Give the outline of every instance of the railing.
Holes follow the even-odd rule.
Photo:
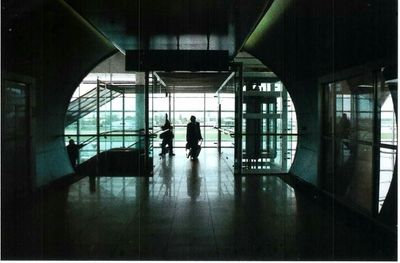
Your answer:
[[[102,137],[107,138],[107,136],[122,136],[120,135],[127,136],[145,136],[144,129],[140,129],[138,130],[115,130],[103,132],[92,136],[83,142],[81,143],[83,144],[87,144],[93,142],[98,137]],[[83,134],[80,136],[87,136],[87,134]],[[70,134],[66,136],[69,138],[71,138]],[[112,133],[120,133],[118,134],[114,134]]]
[[[276,136],[297,136],[300,134],[298,133],[242,133],[242,135],[253,135]],[[235,132],[233,130],[224,128],[219,128],[216,126],[212,127],[228,135],[233,138],[235,136]]]
[[[216,126],[213,127],[213,128],[218,130],[219,131],[223,132],[224,134],[228,135],[232,138],[233,138],[235,134],[233,130],[224,128],[220,128]]]
[[[144,137],[145,135],[144,129],[140,129],[136,130],[115,130],[103,132],[97,135],[98,134],[93,134],[91,135],[89,134],[90,137],[84,141],[80,143],[84,147],[95,141],[99,137],[107,138],[109,136],[140,136]],[[143,143],[143,141],[139,139],[139,140],[123,148],[132,148],[136,145],[142,143]],[[66,135],[67,138],[70,138],[74,135]],[[88,134],[83,134],[80,136],[88,136]]]
[[[172,129],[168,129],[162,130],[163,129],[159,130],[151,134],[151,136],[155,137],[153,136],[157,137],[157,135],[162,134]]]
[[[89,113],[96,112],[96,108],[104,105],[117,97],[121,96],[121,93],[116,90],[111,90],[107,84],[103,83],[99,86],[99,102],[97,99],[97,90],[98,92],[97,86],[79,97],[75,99],[70,102],[67,110],[65,122],[65,127],[73,123],[79,119],[89,114]]]
[[[90,152],[94,152],[86,156],[85,160],[90,157],[95,155],[100,151],[96,151],[97,147],[102,147],[99,145],[97,145],[96,141],[98,137],[102,138],[113,137],[128,137],[126,136],[138,137],[137,141],[136,141],[131,144],[127,146],[122,146],[123,149],[131,149],[135,148],[135,146],[139,145],[143,146],[145,145],[144,141],[146,134],[145,129],[139,129],[135,130],[116,130],[108,131],[97,134],[80,134],[85,137],[91,136],[89,138],[80,143],[83,147],[83,152],[89,153]],[[150,138],[156,136],[160,131],[154,133],[150,132],[149,134]],[[110,148],[106,147],[101,149],[101,153],[102,152],[112,149],[110,146]],[[77,135],[65,135],[66,138],[71,138]],[[89,149],[84,146],[90,146],[95,147],[91,150],[84,150]],[[153,147],[151,142],[149,146],[149,151],[151,151]],[[114,147],[114,149],[121,148],[121,146],[117,146],[119,147]],[[129,143],[133,142],[130,139]],[[91,143],[95,143],[94,145]]]

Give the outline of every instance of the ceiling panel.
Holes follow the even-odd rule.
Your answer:
[[[182,93],[196,93],[203,92],[212,93],[216,92],[223,82],[227,79],[231,72],[216,73],[206,72],[195,72],[197,73],[189,72],[155,72],[160,78],[162,82],[166,85],[169,92]]]

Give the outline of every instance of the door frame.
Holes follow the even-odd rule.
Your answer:
[[[27,102],[26,100],[27,108],[27,114],[26,118],[28,123],[27,124],[27,133],[26,142],[28,151],[27,156],[28,174],[26,178],[28,179],[28,184],[26,192],[24,192],[22,197],[32,193],[36,187],[36,173],[35,150],[35,138],[34,133],[36,118],[35,110],[36,108],[36,100],[35,96],[36,86],[35,79],[29,76],[14,73],[10,72],[2,72],[1,82],[2,88],[1,94],[4,99],[5,97],[5,85],[7,81],[10,82],[22,83],[26,86],[27,96]],[[4,118],[2,118],[2,125],[4,128]],[[4,102],[2,105],[2,110],[4,113]],[[2,132],[3,134],[3,127]]]

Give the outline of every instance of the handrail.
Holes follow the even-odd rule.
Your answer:
[[[131,148],[135,145],[139,143],[141,141],[136,141],[138,142],[135,142],[132,144],[126,147],[127,148]]]
[[[218,130],[226,134],[231,134],[235,132],[229,129],[224,128],[220,128],[216,126],[213,126],[213,128]]]
[[[87,144],[94,140],[99,136],[106,136],[117,132],[124,133],[124,135],[144,135],[144,134],[140,132],[142,132],[145,130],[143,129],[140,129],[136,130],[116,130],[108,131],[100,133],[97,135],[93,135],[89,138],[83,142],[81,143],[83,144]],[[69,135],[67,135],[67,137],[72,137]],[[137,132],[138,134],[133,134]],[[130,134],[125,134],[128,133]]]
[[[161,134],[166,132],[170,130],[171,130],[173,129],[168,129],[162,130],[162,129],[155,132],[151,133],[154,134],[160,133]]]
[[[303,134],[297,133],[242,133],[242,135],[259,135],[280,136],[296,136],[301,135]]]
[[[242,135],[258,135],[281,136],[298,136],[302,134],[297,133],[242,133]],[[219,128],[216,126],[214,126],[214,128],[232,137],[236,136],[235,135],[234,131],[227,129]]]
[[[143,131],[145,129],[141,129],[137,130],[116,130],[103,132],[98,135],[94,135],[82,143],[88,143],[92,141],[99,136],[106,136],[113,133],[120,132],[125,133],[123,134],[127,135],[126,133],[132,132],[134,133]],[[139,133],[138,135],[143,135]],[[134,134],[130,134],[128,135],[132,135]]]
[[[224,133],[225,134],[226,134],[233,138],[235,134],[234,131],[233,131],[229,129],[220,128],[216,126],[213,127],[213,128],[218,130]]]
[[[161,129],[159,130],[154,132],[150,134],[151,137],[156,138],[157,136],[157,134],[162,134],[168,131],[173,130],[174,129],[164,129],[166,130]]]

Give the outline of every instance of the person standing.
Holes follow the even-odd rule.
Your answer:
[[[345,139],[349,139],[351,132],[351,123],[346,113],[343,113],[341,118],[338,123],[336,129],[336,133],[339,137],[340,138]]]
[[[170,156],[174,156],[175,155],[173,152],[173,141],[174,135],[172,131],[173,127],[171,125],[169,119],[168,121],[168,116],[166,113],[165,118],[165,124],[160,128],[164,131],[160,134],[160,137],[162,140],[161,146],[162,152],[158,155],[163,156],[168,152],[167,146],[168,144],[169,150],[169,154]]]
[[[196,122],[196,117],[192,115],[190,119],[190,123],[187,124],[186,141],[187,141],[186,148],[187,149],[189,149],[189,153],[187,156],[188,158],[190,154],[193,158],[193,159],[197,158],[197,156],[199,152],[200,146],[197,144],[203,139],[201,133],[200,126],[199,122]]]
[[[82,144],[77,145],[73,139],[71,139],[70,138],[69,143],[66,148],[67,148],[67,152],[72,166],[76,172],[78,157],[79,159],[79,150],[86,145]]]

